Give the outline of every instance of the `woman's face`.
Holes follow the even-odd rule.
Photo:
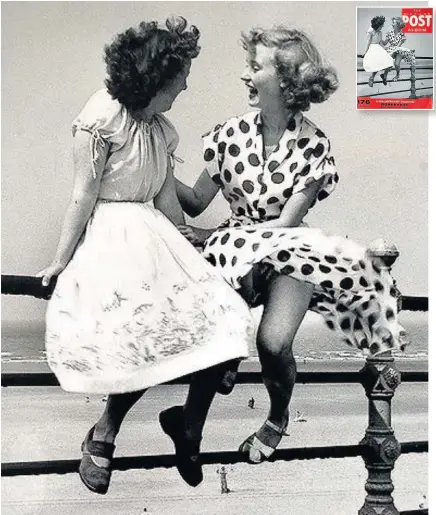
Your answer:
[[[278,100],[282,98],[282,92],[280,86],[280,82],[274,62],[275,49],[267,47],[261,44],[257,44],[254,50],[247,53],[246,65],[242,74],[241,79],[248,88],[248,104],[252,107],[257,107],[261,109],[265,109],[272,105],[277,105]]]
[[[170,110],[175,100],[181,92],[187,89],[187,79],[189,75],[191,66],[191,61],[189,60],[184,67],[181,72],[163,87],[152,100],[153,107],[156,112],[165,112]]]

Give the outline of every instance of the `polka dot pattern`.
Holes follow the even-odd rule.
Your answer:
[[[204,138],[204,159],[206,169],[215,182],[220,185],[233,213],[205,243],[204,256],[234,288],[239,289],[241,279],[255,268],[256,272],[256,302],[265,302],[268,282],[279,274],[313,284],[314,290],[309,309],[322,315],[327,325],[348,345],[371,352],[380,352],[399,346],[399,333],[402,329],[398,322],[395,291],[391,276],[374,264],[367,256],[365,248],[348,239],[328,235],[319,230],[305,227],[263,229],[258,223],[278,218],[287,200],[317,180],[320,187],[312,206],[328,197],[338,182],[334,159],[330,154],[330,144],[325,134],[301,115],[291,118],[282,138],[267,160],[263,154],[264,145],[260,117],[257,113],[249,113],[240,117],[232,118]]]

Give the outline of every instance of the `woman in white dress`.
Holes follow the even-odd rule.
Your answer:
[[[383,36],[382,35],[382,31],[385,21],[385,16],[377,16],[371,19],[371,26],[367,32],[367,41],[363,61],[363,66],[366,72],[372,72],[368,83],[370,87],[373,87],[375,77],[378,72],[383,71],[381,77],[384,85],[387,85],[387,73],[394,66],[394,62],[392,58],[382,45]]]
[[[247,357],[249,345],[255,336],[248,306],[218,273],[177,230],[176,225],[184,223],[184,216],[176,194],[173,171],[174,155],[179,139],[175,128],[162,113],[168,111],[179,94],[186,89],[191,62],[199,53],[199,32],[181,17],[160,26],[155,22],[143,23],[118,35],[105,49],[107,72],[106,88],[93,94],[73,124],[75,181],[56,254],[52,264],[40,273],[46,286],[54,276],[60,275],[46,313],[46,343],[48,363],[65,391],[110,394],[103,415],[89,431],[82,445],[83,455],[79,471],[81,479],[90,490],[104,495],[109,487],[115,439],[126,414],[149,387],[235,359]],[[189,484],[196,485],[201,481],[201,470],[189,457],[197,453],[198,442],[190,438],[190,429],[197,419],[197,408],[214,395],[219,377],[219,367],[212,372],[195,374],[184,411],[161,424],[175,442],[179,469]]]

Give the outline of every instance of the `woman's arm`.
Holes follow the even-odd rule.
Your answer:
[[[219,187],[211,178],[207,171],[204,170],[196,182],[193,188],[190,187],[181,182],[180,180],[176,179],[176,189],[178,198],[183,209],[190,217],[195,217],[201,214],[209,205],[219,191]]]
[[[44,286],[49,284],[51,277],[60,273],[66,266],[70,260],[94,208],[99,190],[101,179],[109,148],[109,144],[105,142],[103,151],[99,154],[99,158],[94,164],[94,170],[92,164],[92,157],[90,153],[91,135],[84,131],[78,131],[74,139],[73,150],[73,158],[75,175],[72,195],[64,219],[60,237],[55,256],[50,266],[36,275],[44,277],[42,282]]]
[[[312,203],[315,199],[321,187],[321,181],[315,181],[303,190],[297,193],[290,198],[284,206],[280,216],[276,219],[256,224],[256,228],[269,228],[292,227],[298,227],[306,215]]]
[[[179,201],[176,191],[176,185],[174,175],[174,168],[169,164],[167,169],[167,173],[165,181],[161,189],[154,199],[154,204],[155,208],[162,212],[175,226],[180,225],[185,223],[185,220],[182,208]]]
[[[367,52],[372,41],[372,32],[369,32],[367,36],[366,47],[363,55],[365,55]]]

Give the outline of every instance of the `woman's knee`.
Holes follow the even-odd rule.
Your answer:
[[[292,357],[292,348],[295,332],[290,328],[283,329],[282,327],[273,326],[265,327],[261,325],[258,332],[257,341],[258,350],[260,354],[267,355],[273,358],[288,357]]]

